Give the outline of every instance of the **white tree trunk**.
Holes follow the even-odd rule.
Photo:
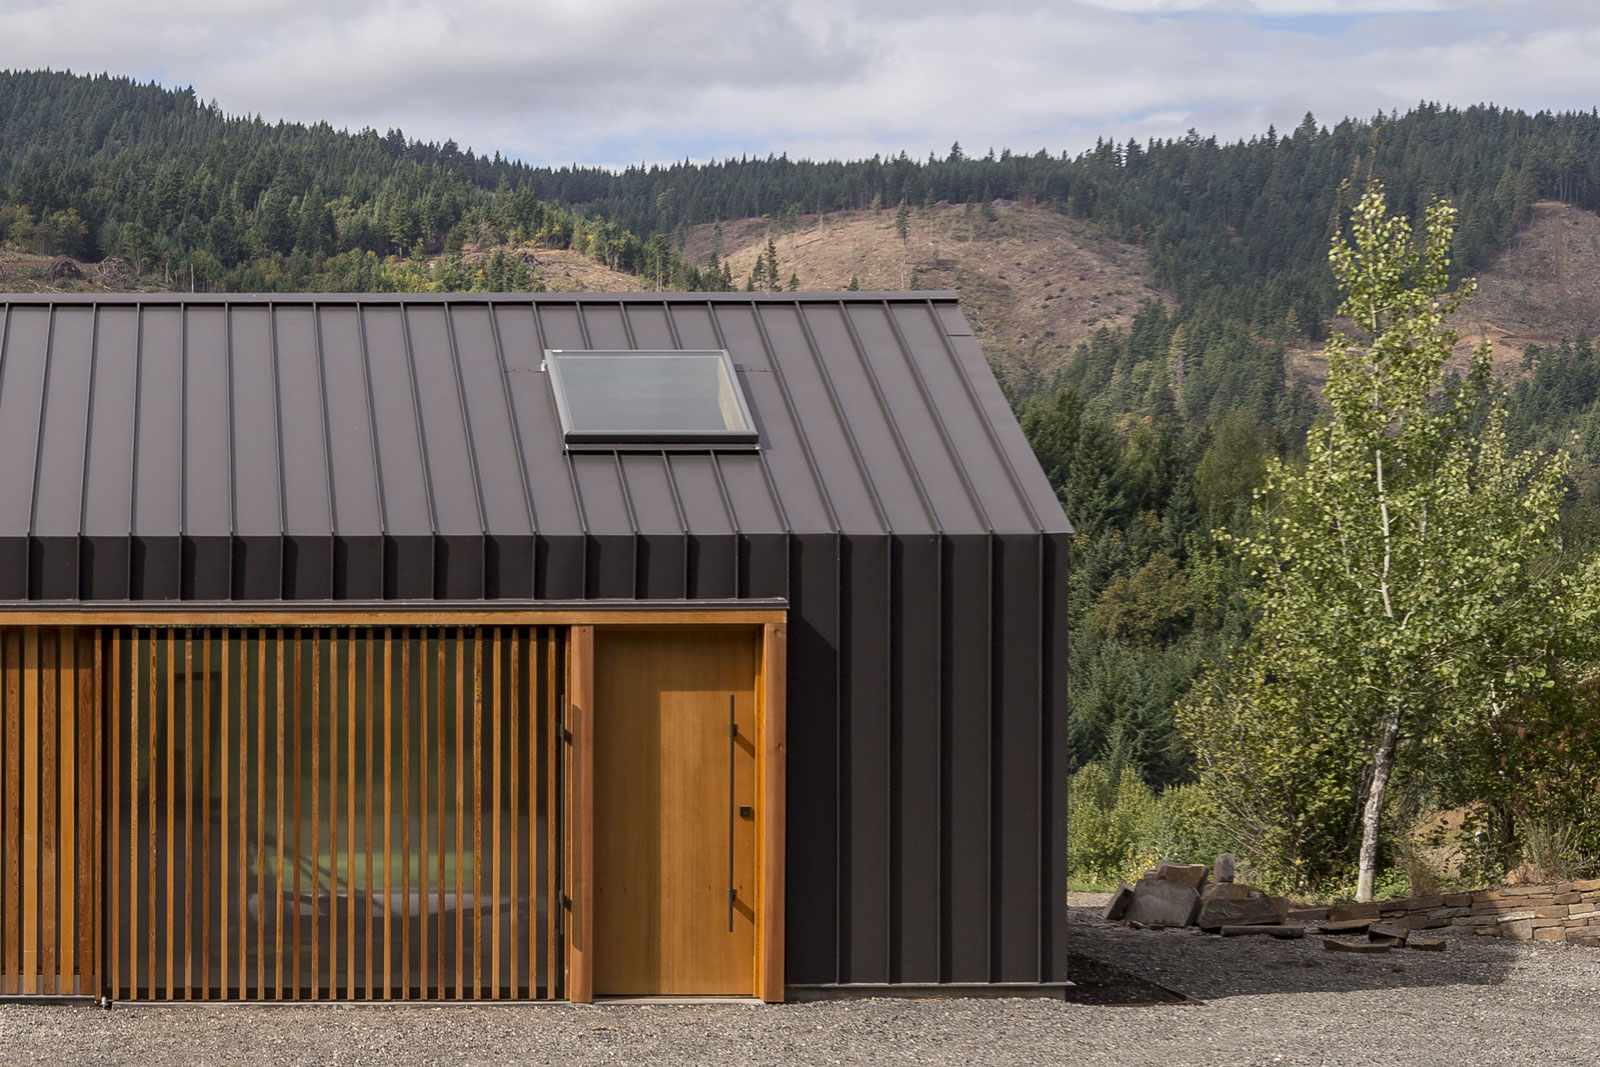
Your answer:
[[[1360,848],[1356,902],[1370,902],[1373,898],[1381,818],[1387,789],[1394,765],[1394,754],[1400,722],[1400,711],[1397,706],[1390,713],[1384,725],[1383,732],[1373,756],[1373,774],[1363,813],[1363,834]]]

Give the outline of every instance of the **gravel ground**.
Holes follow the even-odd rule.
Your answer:
[[[0,1008],[0,1063],[65,1062],[165,1065],[514,1063],[576,1065],[630,1063],[693,1064],[1043,1064],[1183,1067],[1216,1064],[1600,1064],[1600,951],[1448,934],[1443,954],[1403,950],[1372,956],[1327,953],[1318,939],[1216,938],[1193,930],[1146,931],[1099,923],[1092,908],[1073,907],[1070,950],[1204,1002],[1193,1004],[1107,1007],[1039,999],[878,999],[770,1006],[739,1003],[571,1006],[116,1006],[110,1012],[84,1006],[8,1005]]]
[[[1397,948],[1383,955],[1327,953],[1318,937],[1284,941],[1257,936],[1224,939],[1195,930],[1135,930],[1097,921],[1097,910],[1073,907],[1070,939],[1072,950],[1205,1002],[1198,1005],[1105,1008],[1068,1005],[1065,1029],[1075,1050],[1071,1063],[1131,1065],[1353,1064],[1359,1065],[1600,1064],[1600,949],[1570,949],[1558,943],[1515,942],[1435,930],[1447,943],[1442,954]]]
[[[540,1065],[657,1064],[985,1064],[1047,1065],[1076,1063],[1070,1006],[1058,1000],[878,999],[773,1006],[755,1004],[443,1007],[295,1006],[116,1006],[109,1012],[85,1006],[0,1006],[0,1063],[82,1063],[177,1067],[247,1064],[536,1064]]]

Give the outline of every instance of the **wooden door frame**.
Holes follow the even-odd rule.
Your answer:
[[[759,643],[756,685],[756,712],[761,746],[757,788],[762,815],[757,824],[756,876],[758,925],[751,992],[768,1004],[784,1000],[784,892],[786,840],[786,624],[780,611],[759,622],[759,630],[740,620],[715,627],[748,631]],[[567,730],[569,738],[566,821],[568,906],[566,991],[569,1000],[585,1004],[594,998],[594,797],[594,713],[595,625],[572,626],[569,641]]]

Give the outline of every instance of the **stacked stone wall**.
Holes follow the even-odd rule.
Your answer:
[[[1547,884],[1511,886],[1467,892],[1443,893],[1390,900],[1364,905],[1347,905],[1324,909],[1297,909],[1289,917],[1310,920],[1381,919],[1399,923],[1412,930],[1451,927],[1469,929],[1481,935],[1523,940],[1558,941],[1586,947],[1600,947],[1600,878]]]

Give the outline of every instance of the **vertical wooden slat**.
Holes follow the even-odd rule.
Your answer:
[[[139,817],[139,782],[138,757],[140,749],[140,700],[139,667],[141,659],[138,629],[130,629],[128,633],[129,668],[127,681],[130,710],[130,722],[128,750],[130,807],[129,830],[129,866],[127,891],[129,924],[128,942],[129,958],[128,988],[130,997],[138,997],[137,967],[139,939],[139,865],[138,861],[140,842]]]
[[[393,859],[391,831],[392,825],[392,783],[393,687],[392,663],[393,657],[393,630],[384,628],[383,682],[383,846],[382,850],[383,906],[382,916],[383,934],[382,995],[384,1000],[391,999],[391,945],[392,941],[391,904],[392,883],[391,874]]]
[[[22,704],[22,634],[14,629],[6,631],[0,644],[4,657],[5,777],[5,870],[6,904],[4,920],[5,944],[4,964],[6,979],[2,990],[9,995],[22,992],[22,912],[24,852],[23,839],[23,723],[25,716]]]
[[[321,945],[320,922],[320,729],[321,725],[320,706],[320,649],[323,635],[320,630],[312,630],[311,695],[310,705],[311,717],[310,737],[311,741],[311,809],[310,820],[313,833],[313,852],[317,855],[313,866],[318,882],[312,889],[310,980],[311,984],[310,999],[317,1000],[320,996],[320,949]]]
[[[444,758],[446,675],[445,671],[446,643],[446,631],[442,628],[437,631],[436,712],[436,742],[439,752],[436,768],[436,783],[437,805],[433,814],[437,822],[437,885],[440,904],[438,910],[436,930],[436,996],[442,1000],[446,995],[445,962],[445,915],[444,902],[446,893],[445,874],[445,762]]]
[[[290,789],[293,795],[292,823],[293,827],[293,914],[291,922],[292,984],[291,997],[298,999],[301,995],[301,945],[302,931],[300,902],[303,898],[303,851],[301,807],[301,760],[302,674],[303,630],[290,630],[293,651],[292,670],[292,696],[290,701],[291,761]]]
[[[557,829],[565,823],[557,820],[564,817],[563,810],[558,805],[557,770],[560,765],[562,717],[565,711],[563,696],[557,677],[559,659],[555,628],[547,627],[543,629],[545,673],[546,678],[541,710],[547,724],[545,757],[543,762],[546,779],[546,808],[544,817],[546,842],[546,874],[545,899],[547,916],[545,934],[546,956],[545,999],[554,999],[557,991],[557,973],[560,948],[557,932],[563,905],[558,889]]]
[[[231,631],[223,628],[218,634],[219,680],[219,810],[219,895],[218,904],[219,926],[219,970],[218,983],[221,996],[227,1000],[230,993],[228,983],[229,973],[230,925],[228,921],[229,889],[229,841],[227,833],[229,818],[230,721],[231,715],[230,664]]]
[[[283,1000],[284,938],[283,914],[285,830],[284,814],[285,770],[285,695],[284,630],[280,628],[275,632],[274,655],[276,759],[275,764],[275,817],[276,831],[275,842],[276,874],[273,906],[274,922],[274,998]]]
[[[402,630],[401,675],[402,679],[400,708],[401,736],[401,806],[402,898],[405,902],[402,912],[401,953],[401,999],[410,999],[410,920],[411,912],[410,879],[410,700],[411,675],[410,668],[411,630]]]
[[[482,800],[482,760],[483,632],[481,627],[473,631],[473,721],[472,752],[473,774],[472,816],[473,834],[472,926],[473,936],[472,967],[472,985],[474,998],[482,998],[482,919],[481,896],[482,842],[481,826],[484,810]],[[458,853],[457,863],[459,871],[460,857]]]
[[[420,894],[419,937],[419,995],[426,1000],[428,996],[430,967],[428,918],[430,909],[428,803],[429,790],[428,769],[433,760],[434,749],[429,747],[428,728],[428,664],[431,658],[428,654],[427,630],[422,628],[419,632],[419,705],[417,712],[419,731],[418,766],[418,812],[419,842],[418,846]]]
[[[22,694],[24,708],[23,767],[23,863],[21,992],[27,994],[38,993],[39,945],[38,917],[39,913],[39,656],[37,628],[29,627],[24,630]]]
[[[183,923],[184,935],[184,999],[190,998],[193,990],[193,884],[194,825],[193,706],[193,630],[185,630],[183,636],[184,672],[184,695],[183,732],[185,824],[183,843],[184,867],[183,891],[184,899]]]
[[[353,628],[348,635],[346,661],[346,752],[347,774],[345,783],[347,796],[346,849],[347,860],[346,959],[346,982],[345,997],[355,999],[356,978],[355,849],[356,809],[356,664],[357,636]]]
[[[105,980],[104,941],[104,868],[103,857],[105,799],[101,792],[104,779],[104,724],[107,708],[102,698],[105,673],[103,634],[96,630],[85,632],[85,641],[92,642],[92,663],[84,667],[90,673],[86,681],[80,683],[80,698],[89,701],[84,712],[92,717],[92,727],[88,733],[90,749],[88,784],[83,794],[87,807],[82,809],[92,821],[92,833],[81,852],[84,870],[93,870],[93,885],[89,906],[92,921],[85,922],[84,957],[88,962],[88,982],[80,992],[101,993],[109,989]],[[89,644],[82,644],[79,649],[88,650]]]
[[[339,740],[340,734],[338,652],[341,647],[349,654],[348,634],[341,629],[330,643],[329,668],[329,726],[330,740],[328,760],[329,786],[329,851],[331,874],[329,916],[329,997],[339,997],[339,967],[341,959],[339,933],[339,824]]]
[[[120,628],[112,631],[110,642],[111,650],[107,692],[112,696],[105,711],[110,716],[110,782],[107,803],[114,806],[110,848],[108,854],[110,907],[106,950],[109,956],[110,996],[116,1000],[122,997],[121,972],[121,914],[120,843],[117,834],[122,821],[120,817],[121,793],[121,710],[114,705],[121,699],[121,666],[122,632]],[[8,700],[4,710],[8,720],[11,712]],[[96,805],[97,819],[104,805]]]
[[[177,733],[176,680],[176,654],[173,628],[165,630],[165,673],[167,702],[166,715],[166,806],[167,812],[165,845],[166,859],[166,908],[164,933],[166,950],[165,958],[166,995],[169,1000],[176,998],[176,974],[175,959],[176,937],[176,879],[175,875],[177,828],[176,737]]]
[[[378,651],[375,630],[368,628],[362,642],[366,650],[366,704],[361,711],[366,727],[366,765],[365,784],[366,828],[362,839],[366,847],[366,861],[362,868],[363,876],[363,891],[366,895],[366,1000],[373,998],[373,731],[378,712],[378,698],[373,688],[373,655]]]
[[[247,910],[248,850],[248,770],[249,726],[248,705],[249,645],[247,635],[241,632],[238,647],[237,705],[238,709],[238,819],[237,852],[238,869],[236,890],[238,943],[237,950],[238,995],[243,999],[248,988],[249,927]]]
[[[465,779],[466,719],[464,698],[465,650],[466,632],[464,628],[456,631],[453,638],[455,667],[455,699],[453,707],[456,729],[455,793],[456,809],[455,836],[455,946],[456,968],[455,995],[458,1000],[464,997],[465,946],[464,877],[461,860],[465,850]]]
[[[212,630],[201,630],[202,653],[201,746],[201,819],[202,835],[201,858],[201,981],[199,991],[202,1000],[210,997],[211,860],[211,815],[210,808],[211,786],[211,686]]]
[[[576,626],[569,631],[569,669],[565,681],[569,697],[572,743],[569,756],[572,805],[568,814],[573,908],[568,936],[568,996],[573,1002],[586,1003],[593,1000],[593,710],[594,627]]]
[[[55,631],[40,628],[37,632],[38,664],[36,675],[40,689],[41,791],[39,876],[40,880],[39,993],[57,992],[56,953],[57,923],[56,899],[58,735],[57,690],[57,652]]]
[[[508,996],[515,998],[520,995],[518,963],[520,958],[518,935],[520,914],[519,901],[522,885],[519,869],[519,843],[521,838],[517,820],[521,805],[519,789],[519,743],[521,692],[519,685],[521,647],[523,630],[513,627],[508,633],[509,677],[509,768],[508,799],[512,812],[509,840],[510,900],[509,924],[511,933],[511,950],[509,954]],[[530,822],[537,817],[531,805],[527,814]],[[534,923],[530,920],[529,933],[532,941]],[[530,895],[530,907],[535,915],[534,901]]]
[[[57,655],[56,681],[59,731],[58,751],[58,886],[58,954],[52,980],[57,993],[72,994],[75,966],[77,878],[76,871],[78,823],[76,818],[77,706],[75,641],[72,629],[55,628],[51,632]],[[46,877],[56,876],[56,872],[47,870]]]
[[[262,628],[257,631],[257,700],[255,709],[257,741],[255,764],[257,785],[256,893],[257,909],[256,923],[256,980],[255,995],[259,1000],[266,997],[266,949],[265,938],[267,906],[266,839],[267,810],[266,801],[267,725],[267,640],[268,630]]]
[[[145,632],[148,647],[147,704],[148,736],[146,789],[148,796],[148,847],[146,936],[148,946],[147,979],[148,995],[152,1000],[158,996],[157,943],[157,866],[159,826],[157,809],[159,790],[156,783],[158,779],[159,685],[159,643],[156,630],[150,629]]]
[[[492,862],[491,876],[492,894],[490,997],[499,999],[501,968],[501,845],[502,823],[500,799],[502,771],[501,705],[502,687],[502,645],[501,630],[495,627],[492,631],[491,659],[492,671],[490,703],[492,722],[492,753],[493,769],[489,807],[492,814],[491,840]]]

